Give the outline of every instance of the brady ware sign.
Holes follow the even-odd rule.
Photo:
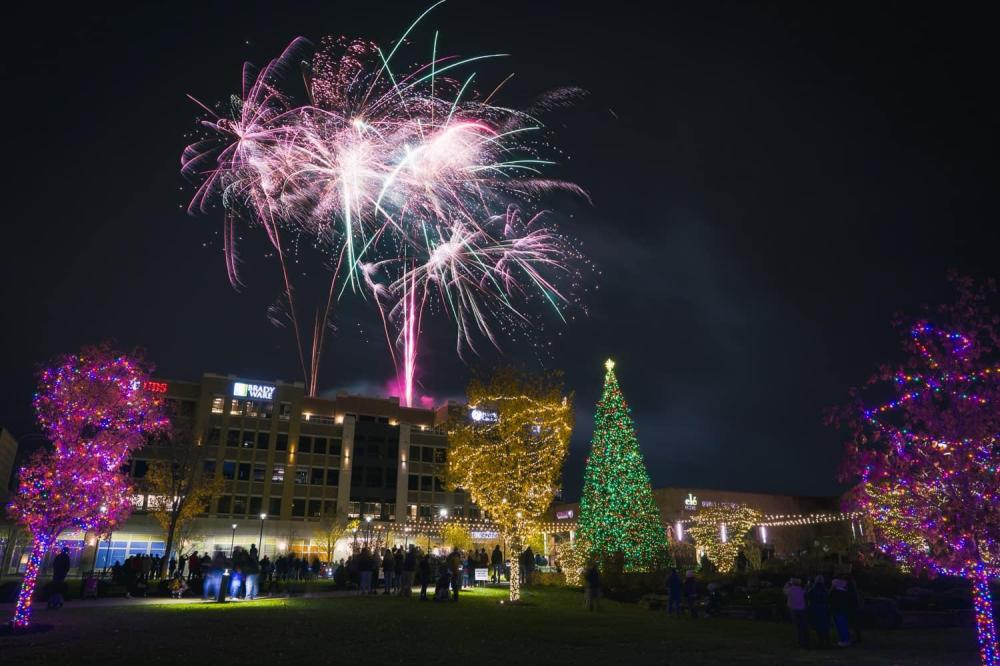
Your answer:
[[[233,397],[272,400],[276,387],[267,385],[239,382],[235,382],[233,388]]]

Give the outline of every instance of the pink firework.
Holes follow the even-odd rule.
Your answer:
[[[457,326],[457,350],[473,349],[474,334],[481,334],[497,346],[500,331],[506,332],[529,320],[530,302],[541,301],[559,312],[572,303],[572,285],[580,275],[572,265],[582,258],[571,242],[547,223],[549,216],[536,214],[523,222],[519,211],[537,209],[541,195],[559,189],[586,196],[577,186],[543,175],[552,160],[546,157],[545,129],[534,115],[574,100],[581,92],[567,88],[546,96],[527,113],[492,104],[497,89],[484,98],[471,86],[476,74],[454,75],[489,55],[463,59],[437,55],[437,34],[431,61],[398,73],[391,68],[394,57],[419,18],[388,53],[366,40],[326,37],[302,67],[305,88],[299,104],[284,84],[294,61],[306,47],[300,38],[260,71],[245,66],[243,94],[233,100],[231,119],[214,115],[202,123],[209,136],[187,147],[181,162],[184,173],[201,181],[190,208],[198,211],[219,200],[225,210],[224,239],[227,272],[234,285],[239,284],[235,243],[238,221],[263,227],[281,265],[285,296],[310,394],[315,393],[324,336],[335,301],[348,291],[371,299],[378,309],[407,404],[413,402],[418,347],[424,312],[441,312]],[[329,285],[316,309],[311,354],[306,358],[287,261],[290,234],[306,235],[329,256]]]

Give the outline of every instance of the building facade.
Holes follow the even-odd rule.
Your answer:
[[[221,478],[224,490],[213,500],[206,514],[196,519],[186,532],[187,548],[212,551],[259,544],[263,553],[273,556],[283,552],[324,555],[318,543],[324,522],[335,518],[339,510],[362,521],[362,530],[378,530],[417,535],[438,520],[477,521],[481,515],[463,491],[447,491],[442,482],[447,461],[447,436],[442,428],[453,405],[434,410],[401,406],[397,398],[376,398],[348,395],[325,398],[307,396],[303,384],[206,373],[198,382],[155,379],[146,388],[161,395],[171,413],[174,426],[201,448],[201,474]],[[133,516],[108,537],[70,532],[59,539],[71,548],[77,566],[102,568],[135,553],[163,554],[165,546],[161,527],[147,512],[151,498],[137,493]],[[152,460],[170,458],[166,445],[153,442],[136,452],[126,469],[139,488]],[[336,557],[346,556],[348,538],[339,543]],[[24,557],[12,557],[9,564],[16,569]]]

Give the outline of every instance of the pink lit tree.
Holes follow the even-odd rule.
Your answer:
[[[904,322],[906,363],[883,367],[854,395],[855,401],[837,416],[852,429],[843,476],[856,483],[849,500],[853,507],[872,517],[879,547],[902,563],[930,573],[965,577],[971,581],[982,664],[992,666],[1000,664],[989,583],[1000,574],[1000,322],[988,306],[996,288],[978,288],[968,279],[955,278],[960,296],[955,304],[939,308],[934,315]],[[862,396],[875,392],[883,400],[867,403]]]
[[[52,451],[37,452],[19,472],[19,490],[9,507],[10,513],[31,533],[33,544],[13,620],[14,627],[28,627],[30,620],[31,602],[41,563],[61,531],[73,527],[102,533],[128,517],[131,510],[131,485],[120,469],[130,453],[142,445],[147,437],[168,428],[169,424],[159,400],[147,391],[148,367],[140,357],[121,354],[102,346],[84,349],[80,354],[62,357],[40,374],[39,389],[34,402],[39,421],[53,445]]]

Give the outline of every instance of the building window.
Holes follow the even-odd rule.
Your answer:
[[[296,498],[292,500],[292,506],[291,515],[294,517],[304,517],[305,513],[305,508],[306,501],[303,499]]]
[[[414,504],[410,504],[408,507],[408,515],[410,519],[416,519],[417,515],[418,507]]]
[[[480,512],[478,508],[474,507],[470,507],[468,513],[468,517],[471,519],[480,519]]]
[[[217,426],[209,429],[207,437],[207,445],[212,446],[216,446],[220,443],[221,437],[221,429]]]
[[[227,431],[226,444],[229,447],[237,447],[239,443],[240,432],[237,430],[230,429]]]
[[[419,518],[429,518],[431,515],[431,507],[428,505],[419,505]]]
[[[224,411],[224,404],[225,398],[222,396],[216,395],[212,397],[211,408],[211,412],[214,414],[222,414]]]
[[[258,418],[270,420],[273,415],[273,402],[264,402],[258,404]]]
[[[242,462],[238,464],[237,475],[237,480],[242,481],[246,481],[250,480],[251,470],[251,463],[245,462],[247,463]]]
[[[368,467],[366,475],[366,486],[370,488],[380,488],[382,485],[382,469],[378,467]]]
[[[326,485],[331,486],[337,486],[339,478],[339,469],[334,468],[326,469]]]
[[[258,432],[256,438],[256,449],[267,449],[269,445],[269,433],[265,432]]]
[[[313,440],[313,452],[317,454],[326,454],[327,450],[327,439],[322,437],[315,437]]]
[[[336,500],[324,500],[324,514],[328,516],[334,516],[337,511],[337,504]]]
[[[230,513],[232,498],[231,496],[223,496],[219,498],[218,505],[217,513],[222,514],[226,514]]]
[[[253,448],[255,441],[255,434],[252,432],[244,432],[242,439],[242,448]]]
[[[253,469],[253,473],[252,480],[255,482],[264,482],[266,479],[266,465],[263,463],[255,463]]]
[[[368,446],[368,450],[367,455],[372,458],[376,458],[380,456],[380,447],[378,443],[370,443]]]
[[[322,468],[311,468],[311,474],[310,483],[313,485],[323,485],[325,477],[325,470]]]
[[[356,458],[365,456],[365,450],[364,445],[356,441],[355,444],[355,449],[354,453]]]
[[[322,513],[322,501],[317,499],[318,500],[314,500],[310,499],[308,503],[308,517],[313,518],[317,518],[321,517]]]
[[[233,399],[230,410],[230,415],[242,415],[244,407],[243,401],[237,399]]]
[[[277,435],[275,449],[278,451],[286,451],[288,447],[288,433],[278,433]]]
[[[434,481],[434,488],[435,492],[444,492],[444,486],[440,478],[435,476],[433,477]]]
[[[331,439],[327,442],[329,443],[328,452],[331,455],[341,455],[341,445],[342,443],[340,439]]]
[[[257,516],[261,513],[262,503],[262,497],[256,496],[251,496],[249,499],[248,513],[252,516]]]
[[[446,463],[446,449],[442,448],[433,448],[434,456],[434,463]]]
[[[421,460],[423,462],[433,462],[434,457],[433,448],[429,447],[422,447]]]
[[[360,465],[356,465],[352,470],[351,481],[351,485],[355,488],[359,487],[363,484],[364,476],[364,467]]]
[[[227,480],[232,480],[235,478],[236,470],[236,465],[237,465],[235,461],[223,461],[223,478]]]
[[[284,464],[279,464],[275,463],[272,469],[272,482],[284,482],[285,468]]]
[[[306,485],[308,476],[307,478],[308,473],[306,469],[302,468],[298,468],[295,470],[294,483],[297,485]]]
[[[302,436],[299,440],[298,452],[303,453],[310,453],[312,450],[312,437],[306,436]]]
[[[412,461],[420,461],[420,447],[412,445],[409,448],[409,459]]]
[[[279,406],[279,418],[286,421],[290,419],[291,415],[291,404],[286,402],[282,402]]]
[[[398,477],[396,468],[387,468],[385,471],[385,487],[388,489],[394,489],[396,485]]]
[[[203,463],[203,475],[207,478],[214,478],[216,474],[216,460],[205,460]]]
[[[232,513],[234,514],[245,515],[247,506],[246,505],[246,498],[241,496],[239,497],[234,497],[233,500]]]
[[[408,490],[415,491],[419,490],[419,475],[413,474],[408,474]]]
[[[420,477],[421,481],[421,491],[425,491],[428,492],[432,490],[432,477],[427,475],[423,475]]]
[[[276,518],[280,517],[281,511],[281,497],[271,497],[268,501],[268,516]]]

